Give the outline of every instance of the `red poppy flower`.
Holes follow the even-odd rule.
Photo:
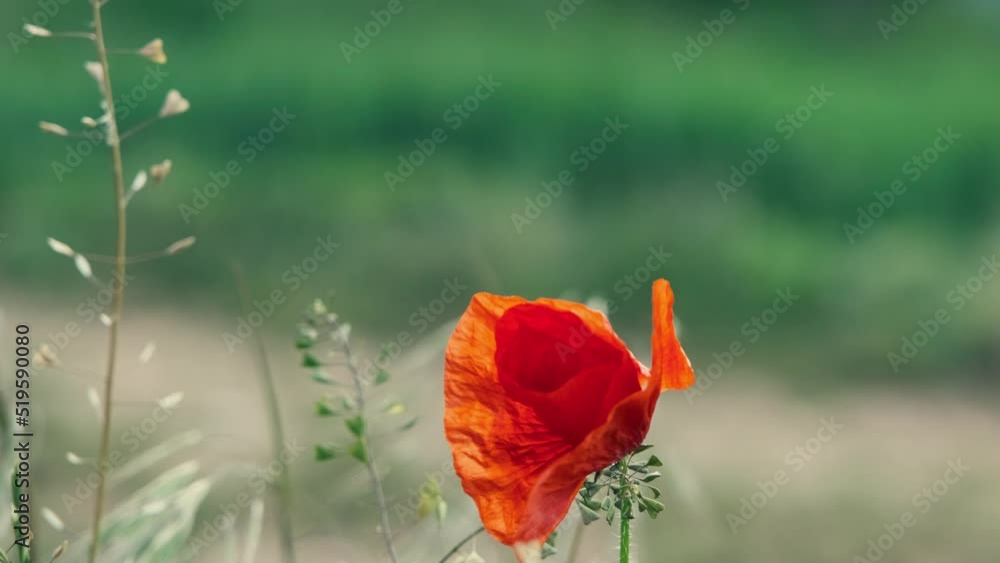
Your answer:
[[[672,310],[673,294],[668,281],[660,279],[653,284],[652,371],[640,364],[614,332],[606,316],[583,305],[556,299],[527,300],[484,293],[476,294],[458,324],[447,346],[445,370],[445,431],[453,451],[455,467],[465,490],[477,504],[485,528],[499,541],[510,546],[540,546],[565,517],[587,476],[616,462],[643,443],[660,392],[686,388],[694,382],[694,372],[675,335]]]

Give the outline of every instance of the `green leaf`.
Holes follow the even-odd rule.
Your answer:
[[[578,501],[578,505],[583,523],[584,525],[588,525],[593,522],[601,518],[600,514],[583,503]]]
[[[401,427],[399,429],[400,431],[404,431],[412,429],[416,424],[417,422],[417,418],[414,418],[409,421]]]
[[[359,461],[363,463],[367,463],[368,459],[368,455],[367,448],[365,444],[362,440],[359,440],[353,444],[350,449],[350,455]]]
[[[646,485],[646,486],[653,495],[653,498],[659,498],[661,495],[661,490],[656,487],[650,485]]]
[[[364,435],[366,427],[366,421],[362,415],[356,415],[355,417],[345,420],[345,425],[350,432],[356,437],[360,438]]]
[[[647,483],[648,483],[662,476],[663,475],[659,472],[652,472],[647,475],[644,476],[641,480],[642,482]]]
[[[646,463],[646,466],[651,467],[662,467],[663,465],[662,461],[656,456],[652,455]]]
[[[327,461],[333,459],[337,456],[337,449],[335,445],[331,444],[321,444],[315,446],[315,457],[317,461]]]
[[[300,336],[296,339],[295,344],[296,348],[300,350],[306,350],[310,348],[314,345],[314,340],[307,336]]]
[[[326,399],[322,399],[324,400],[317,401],[315,410],[318,417],[328,417],[335,416],[338,414]]]
[[[374,381],[375,385],[382,385],[388,382],[391,378],[391,374],[387,371],[382,369],[378,369],[375,376]]]
[[[606,512],[611,511],[613,506],[612,499],[609,495],[602,500],[600,507],[601,510]]]
[[[321,367],[322,363],[313,355],[310,353],[304,353],[303,356],[302,365],[303,367],[312,368]]]
[[[652,445],[644,444],[637,448],[637,449],[633,451],[633,455],[639,454],[653,448],[653,446]]]
[[[548,544],[543,544],[541,551],[541,556],[543,560],[558,553],[558,551],[555,547]]]

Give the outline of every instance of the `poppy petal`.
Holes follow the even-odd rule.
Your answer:
[[[664,279],[657,279],[653,285],[653,319],[652,352],[652,373],[662,380],[662,390],[684,390],[694,383],[695,375],[690,363],[676,336],[673,313],[674,294],[668,281]]]

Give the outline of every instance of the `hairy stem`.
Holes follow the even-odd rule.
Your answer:
[[[485,531],[485,527],[480,527],[463,539],[457,544],[441,559],[439,563],[445,563],[459,551],[463,546],[481,533]]]
[[[398,563],[399,559],[394,546],[387,507],[381,480],[376,465],[369,440],[369,434],[366,425],[361,434],[360,439],[365,448],[365,463],[374,489],[379,517],[380,531],[384,541],[386,550],[392,563]],[[349,343],[344,341],[344,351],[355,389],[358,415],[364,416],[365,407],[364,390],[364,383],[355,363]]]
[[[101,14],[102,3],[98,0],[91,0],[93,16],[95,40],[99,62],[103,71],[102,91],[108,116],[107,135],[111,154],[114,185],[117,231],[115,274],[120,281],[125,279],[127,249],[127,238],[126,193],[117,120]],[[99,466],[103,468],[109,467],[108,460],[109,452],[114,380],[118,341],[119,325],[123,311],[124,284],[114,285],[112,310],[103,398],[103,415],[98,460]],[[107,475],[100,472],[93,517],[91,540],[88,563],[96,563],[100,546],[101,526],[105,500]]]
[[[621,461],[620,479],[619,477],[621,507],[620,510],[620,540],[619,563],[629,563],[630,557],[631,494],[629,490],[630,485],[627,476],[628,470],[629,457]]]
[[[260,379],[260,385],[267,405],[273,459],[280,459],[283,450],[285,438],[279,402],[273,375],[271,371],[268,351],[259,331],[255,331],[254,336],[257,347],[258,361],[258,372]],[[280,541],[284,563],[296,563],[291,515],[291,482],[290,473],[287,468],[278,475],[273,487],[278,503],[278,517]],[[237,285],[244,317],[250,313],[252,297],[246,283],[239,263],[233,263],[233,270]]]

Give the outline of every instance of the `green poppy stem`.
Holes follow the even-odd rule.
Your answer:
[[[631,503],[630,485],[627,478],[629,457],[621,461],[621,468],[619,481],[620,487],[620,498],[621,502],[620,513],[620,554],[619,559],[620,563],[629,563],[630,559],[630,547]]]

